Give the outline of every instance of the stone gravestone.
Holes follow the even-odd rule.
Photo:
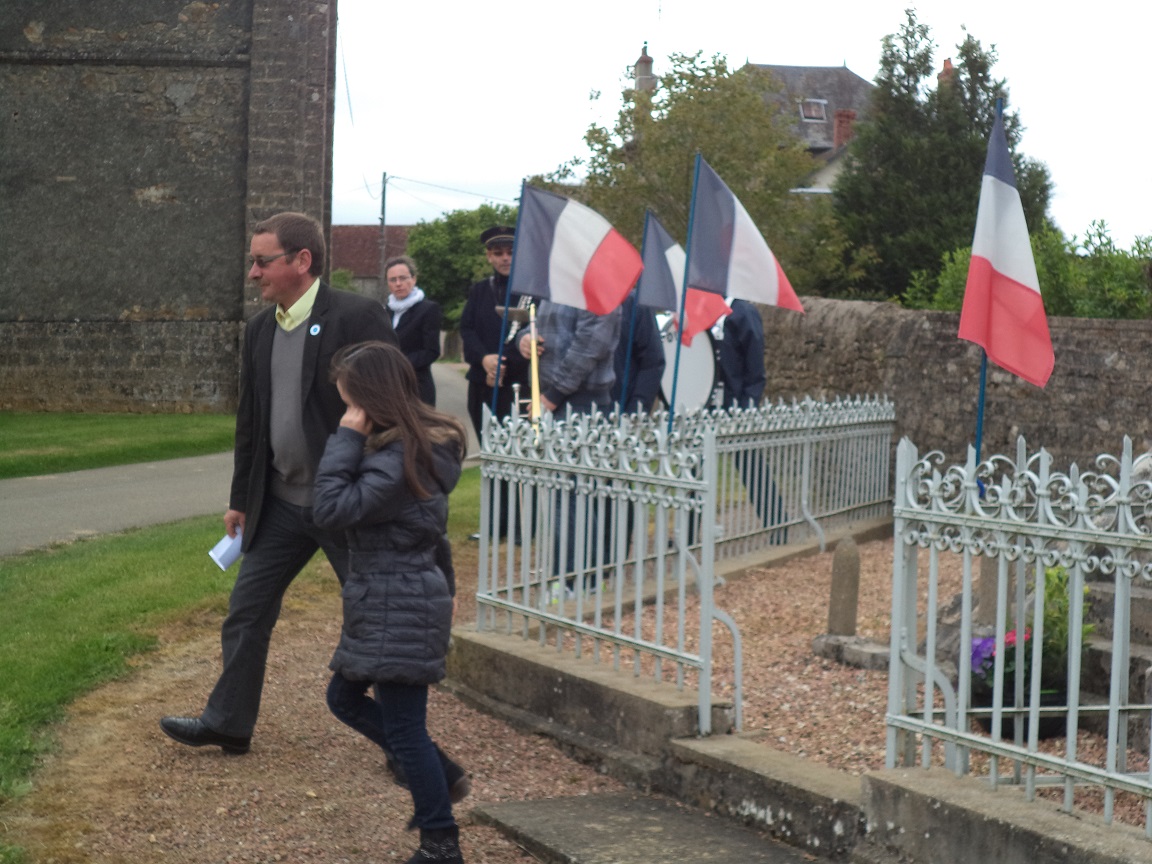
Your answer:
[[[861,639],[856,634],[860,577],[860,558],[857,546],[852,536],[847,536],[837,544],[833,559],[828,621],[828,633],[815,637],[811,646],[814,653],[848,666],[874,670],[888,669],[889,647]]]
[[[860,560],[858,548],[853,538],[847,537],[838,543],[833,557],[832,574],[827,633],[831,635],[852,637],[856,635],[860,571]]]
[[[999,559],[983,555],[980,560],[980,566],[976,600],[975,623],[977,627],[995,627],[998,570],[999,566]],[[1009,588],[1009,603],[1011,606],[1011,578]]]

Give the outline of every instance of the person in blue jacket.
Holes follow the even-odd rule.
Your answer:
[[[615,380],[611,392],[612,402],[625,413],[640,411],[651,411],[659,395],[666,364],[664,345],[654,313],[647,307],[636,308],[635,294],[631,293],[621,306],[621,331],[614,358]]]
[[[730,300],[732,313],[724,318],[718,341],[718,356],[723,388],[723,406],[728,409],[746,409],[759,407],[766,385],[765,358],[765,339],[760,311],[751,303],[741,299]],[[765,528],[784,520],[783,498],[769,472],[765,455],[759,451],[735,452],[734,458],[751,501]],[[786,528],[774,532],[770,538],[773,543],[786,543]]]
[[[759,312],[753,304],[743,299],[732,299],[729,304],[733,312],[723,319],[722,332],[718,334],[718,356],[723,386],[723,408],[746,408],[759,406],[764,392],[766,383],[765,362],[765,340],[762,321]]]
[[[329,666],[333,673],[326,698],[335,716],[392,755],[403,771],[415,806],[411,826],[420,829],[420,847],[409,863],[462,862],[451,799],[465,795],[467,780],[460,768],[443,754],[429,736],[426,726],[428,687],[444,678],[456,589],[447,534],[448,496],[459,479],[467,441],[463,425],[420,400],[415,372],[399,348],[382,342],[369,342],[345,348],[332,359],[332,376],[347,408],[320,461],[315,482],[313,517],[318,526],[346,534],[351,559],[342,593],[344,615],[341,636]]]

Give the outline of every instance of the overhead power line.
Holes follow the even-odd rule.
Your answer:
[[[389,182],[396,180],[401,180],[407,182],[464,195],[507,203],[511,204],[515,203],[515,199],[509,199],[482,193],[450,187],[418,180],[390,175]]]

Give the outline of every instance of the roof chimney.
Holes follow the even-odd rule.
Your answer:
[[[857,115],[857,111],[850,109],[837,109],[834,114],[833,141],[833,150],[838,150],[847,144],[854,136],[854,126]]]
[[[944,62],[942,70],[938,75],[938,85],[941,85],[952,80],[956,71],[950,58],[946,58]]]
[[[645,42],[640,56],[634,64],[633,74],[636,90],[643,91],[651,94],[655,91],[657,82],[655,77],[652,73],[653,67],[653,61],[647,52],[647,42]]]

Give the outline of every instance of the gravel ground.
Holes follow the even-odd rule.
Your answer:
[[[160,650],[143,658],[131,675],[79,699],[60,731],[60,747],[36,777],[33,792],[0,812],[0,840],[25,847],[35,864],[318,861],[363,863],[406,860],[416,842],[404,829],[412,806],[407,793],[387,781],[379,752],[328,714],[324,701],[328,660],[339,630],[339,599],[332,577],[300,579],[288,596],[272,647],[260,724],[249,756],[229,758],[213,747],[194,751],[166,739],[156,725],[164,713],[195,713],[219,672],[218,614],[203,614],[162,635]],[[811,639],[826,630],[832,554],[825,553],[752,573],[716,589],[717,602],[737,619],[745,646],[745,728],[765,744],[856,774],[883,766],[886,674],[842,667],[811,654]],[[593,768],[567,758],[547,739],[522,734],[436,690],[429,706],[433,736],[473,774],[473,796],[457,808],[466,860],[473,862],[522,862],[532,859],[492,829],[471,824],[467,810],[471,802],[530,799],[621,790],[620,785]],[[858,629],[860,636],[888,642],[892,541],[862,544]],[[468,550],[457,561],[462,590],[458,621],[474,620],[474,606],[468,599]],[[941,597],[957,591],[959,573],[945,570]],[[720,642],[718,689],[725,689],[724,657],[732,652]],[[1084,753],[1098,743],[1082,735]]]

